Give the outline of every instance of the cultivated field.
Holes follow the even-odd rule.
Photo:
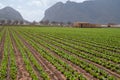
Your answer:
[[[0,80],[120,80],[120,29],[118,28],[67,28],[45,27],[0,27]]]

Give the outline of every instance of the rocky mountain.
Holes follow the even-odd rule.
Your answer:
[[[45,15],[43,19],[42,18],[43,22],[45,20],[53,21],[62,22],[72,22],[79,21],[83,22],[98,23],[104,24],[111,23],[120,23],[120,10],[119,8],[120,0],[87,0],[89,1],[85,1],[82,3],[78,3],[70,1],[68,1],[65,3],[59,2],[54,5],[46,10],[45,13]]]
[[[0,9],[0,20],[20,20],[18,21],[23,20],[24,20],[20,13],[14,9],[10,7],[6,7],[2,9]]]

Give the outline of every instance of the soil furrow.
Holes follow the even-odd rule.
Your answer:
[[[40,36],[36,38],[41,38],[43,41],[49,42],[50,44],[56,46],[57,45],[51,44],[50,40],[48,41],[46,39],[43,39],[44,37],[43,36]],[[86,53],[89,54],[90,56],[96,56],[96,55],[91,54],[88,52],[82,50],[80,52]],[[108,60],[108,59],[105,58],[97,57],[103,60]],[[113,62],[113,61],[109,60],[109,62],[113,63],[114,64],[116,65],[117,63]],[[63,45],[70,47],[72,46],[66,45],[66,44],[63,44]],[[61,42],[58,42],[56,41],[57,43],[62,44]],[[75,48],[77,50],[79,51],[79,49],[78,48]],[[98,51],[96,51],[94,50],[95,53],[97,53]],[[98,53],[101,54],[101,53]],[[47,38],[45,37],[45,38]],[[48,38],[48,39],[50,39]],[[74,49],[74,48],[72,47]],[[42,38],[41,37],[42,37]],[[59,47],[59,46],[58,46]],[[61,47],[60,47],[61,48]],[[70,51],[69,52],[70,52]]]
[[[23,42],[26,47],[28,47],[28,48],[33,54],[38,61],[44,69],[48,74],[50,76],[51,80],[65,80],[64,74],[63,76],[54,66],[41,56],[39,54],[39,52],[38,52],[25,40],[19,35],[18,34],[19,37]]]
[[[79,46],[79,43],[82,44],[86,45],[84,44],[95,47],[100,48],[103,50],[106,50],[111,52],[118,53],[119,55],[120,52],[116,50],[114,49],[116,48],[111,49],[100,46],[96,44],[92,44],[88,42],[85,42],[81,41],[83,42],[80,41],[68,39],[65,39],[73,42],[72,43],[78,42],[78,44]],[[53,38],[60,39],[63,41],[64,41],[66,40],[56,37],[54,37],[50,35],[47,35]],[[107,45],[106,47],[108,47]],[[42,34],[42,36],[43,36],[43,35]],[[85,47],[85,46],[84,45],[84,47]]]
[[[83,60],[96,66],[99,68],[104,70],[108,72],[109,74],[117,77],[120,78],[120,75],[104,67],[98,64],[88,60],[81,57],[79,57],[82,61]],[[79,56],[77,56],[74,54],[70,52],[65,50],[65,49],[60,48],[60,47],[56,46],[54,44],[52,44],[48,41],[45,42],[52,45],[53,45],[55,46],[53,47],[57,47],[58,48],[62,51],[65,51],[67,53],[72,55],[76,57],[77,57]],[[45,46],[43,45],[39,43],[40,45]],[[43,41],[45,41],[44,39]]]
[[[92,55],[105,60],[107,60],[109,59],[103,58],[105,57],[100,57],[93,54],[90,54],[92,53],[78,48],[65,43],[60,41],[58,41],[55,39],[50,39],[52,40],[56,41],[56,42],[64,45],[72,48],[78,51],[86,53],[90,55]],[[94,53],[103,54],[101,52],[94,50],[91,49],[91,51],[93,51]],[[109,60],[110,61],[111,63],[116,64],[115,61]],[[47,38],[49,39],[49,38],[45,36],[41,36]],[[38,36],[38,38],[39,38],[39,37]]]
[[[75,42],[81,43],[92,46],[97,47],[103,49],[108,50],[112,52],[120,53],[118,50],[119,50],[119,48],[111,47],[107,45],[99,44],[101,43],[91,42],[93,41],[89,42],[85,40],[79,41],[73,39],[71,40],[72,39],[67,39],[67,40]],[[49,36],[53,37],[54,36],[48,35]],[[59,37],[54,37],[57,38]],[[84,42],[83,43],[83,41],[84,41]],[[104,47],[103,48],[103,46],[104,46]],[[105,48],[106,47],[108,48]],[[110,49],[109,50],[109,48],[110,48]]]
[[[108,72],[110,74],[117,77],[117,78],[120,78],[120,75],[98,64],[88,60],[81,57],[79,57],[81,60],[83,60],[94,65],[97,66],[98,68],[102,69]],[[65,51],[66,53],[68,53],[76,57],[78,57],[78,56],[76,56],[76,55],[64,49],[61,48],[62,51]],[[49,41],[46,41],[47,44],[49,42],[49,44],[53,45],[53,44],[51,44]],[[44,42],[45,40],[43,40]],[[65,46],[66,44],[64,44]],[[59,48],[60,49],[60,47]],[[55,45],[54,45],[55,46]],[[68,46],[69,46],[69,45]],[[58,47],[58,46],[57,46]],[[73,47],[74,48],[74,47]],[[76,48],[77,49],[77,48]]]
[[[50,50],[50,49],[43,45],[38,42],[39,43],[41,47],[47,49],[45,50],[49,52],[47,53],[53,53],[51,54],[55,56],[60,59],[61,59],[65,62],[66,62],[75,70],[80,73],[84,75],[84,77],[85,77],[89,80],[98,80],[92,76],[84,70],[78,66],[67,60],[59,56],[54,52]],[[49,42],[49,41],[48,40],[48,42]],[[46,43],[47,43],[47,42],[46,41]]]
[[[37,71],[37,69],[34,65],[30,58],[28,56],[29,62],[30,60],[30,64],[32,67],[34,72],[37,76],[39,80],[43,80],[44,79],[40,76],[39,71],[38,69]],[[27,51],[26,54],[28,55]]]
[[[120,76],[120,75],[106,68],[105,67],[98,64],[94,62],[88,60],[81,57],[79,57],[80,59],[85,61],[98,67],[99,68],[104,70],[111,75],[112,75],[118,78],[119,80]],[[71,46],[69,47],[71,47],[78,50],[83,52],[87,53],[89,53],[82,50],[80,50],[77,48]],[[67,46],[69,46],[69,45],[59,42],[59,43],[63,44]],[[70,51],[66,51],[64,52],[69,53],[74,54],[70,52],[68,52]],[[72,56],[77,56],[75,54]],[[46,41],[46,43],[47,43],[47,42]],[[62,50],[62,49],[61,48],[61,50]]]
[[[73,68],[73,69],[81,74],[83,74],[84,77],[88,80],[99,80],[95,78],[84,70],[78,66],[67,60],[63,58],[58,55],[53,51],[51,50],[47,47],[42,44],[39,43],[42,48],[46,49],[47,52],[52,55],[56,57],[57,57],[57,58],[62,60]]]
[[[99,68],[103,69],[104,70],[110,74],[119,78],[120,78],[120,75],[104,67],[98,64],[86,59],[79,56],[79,57],[73,53],[70,52],[66,50],[54,45],[57,49],[58,48],[66,53],[67,53],[76,57],[77,57],[82,60],[87,62],[88,63],[92,64],[98,67]]]
[[[17,66],[18,70],[17,75],[17,80],[32,80],[32,77],[31,79],[30,75],[26,69],[25,66],[22,56],[18,49],[15,41],[12,34],[10,32],[10,36],[12,43],[13,47],[16,59]]]
[[[98,64],[88,60],[81,57],[76,56],[75,54],[68,51],[60,47],[53,44],[48,41],[46,41],[46,43],[50,44],[55,47],[60,49],[61,51],[65,51],[64,52],[79,58],[82,60],[83,60],[96,66],[99,68],[104,70],[110,74],[117,77],[119,80],[120,76],[120,75],[102,66]],[[45,41],[44,39],[43,41]],[[40,44],[40,43],[39,42],[39,44]],[[42,44],[41,43],[41,45],[42,45]],[[43,44],[43,46],[44,46],[44,45]]]

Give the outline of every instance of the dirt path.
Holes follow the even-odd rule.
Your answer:
[[[12,34],[10,34],[11,39],[14,51],[16,59],[17,66],[18,70],[17,75],[17,80],[32,80],[32,77],[31,79],[30,75],[26,69],[25,66],[22,56],[18,49],[15,41]]]
[[[28,46],[28,49],[32,52],[34,56],[37,60],[39,63],[48,74],[50,76],[51,80],[66,80],[66,79],[63,74],[59,73],[61,72],[59,71],[49,62],[40,55],[39,52],[36,51],[28,42],[19,35],[18,36],[24,44],[27,48]]]

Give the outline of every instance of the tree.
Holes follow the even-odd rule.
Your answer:
[[[0,24],[2,25],[5,25],[5,20],[0,20]]]
[[[45,20],[44,23],[46,25],[50,24],[49,23],[49,20]]]
[[[38,23],[43,24],[44,24],[44,21],[41,21]]]
[[[69,21],[67,23],[68,26],[72,26],[73,23]]]
[[[66,23],[69,25],[73,24],[69,21],[69,22]]]
[[[108,23],[108,27],[111,27],[116,24],[114,23]]]
[[[16,20],[11,24],[14,25],[18,25],[19,21],[17,20]]]
[[[56,21],[52,21],[51,24],[56,25],[57,22]]]
[[[7,20],[7,25],[11,25],[12,23],[12,21],[11,20]]]
[[[62,22],[59,23],[61,27],[62,26],[65,24]]]
[[[22,19],[20,22],[20,25],[23,25],[24,23],[24,21]]]
[[[30,24],[32,25],[36,25],[37,23],[38,22],[34,21]]]

